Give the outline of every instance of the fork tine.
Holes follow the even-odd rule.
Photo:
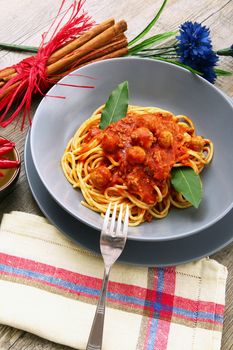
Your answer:
[[[124,220],[123,233],[124,236],[128,235],[127,234],[128,226],[129,212],[129,208],[127,204],[126,209]]]
[[[122,216],[123,208],[123,204],[121,204],[120,207],[120,209],[117,223],[116,234],[117,235],[121,234],[121,226]]]
[[[114,209],[112,215],[110,227],[110,234],[113,234],[114,230],[115,223],[116,213],[117,205],[115,202]]]
[[[110,202],[107,209],[104,219],[103,228],[102,226],[102,231],[106,231],[107,229],[109,218],[110,216],[111,202]]]

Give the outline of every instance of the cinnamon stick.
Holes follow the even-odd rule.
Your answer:
[[[97,25],[93,28],[79,37],[73,40],[56,51],[51,55],[47,62],[47,66],[53,63],[70,53],[90,40],[99,34],[115,24],[115,20],[112,18],[109,19]],[[3,69],[0,73],[0,87],[4,85],[6,81],[7,81],[12,77],[18,74],[15,68],[9,68]]]
[[[91,29],[76,39],[75,39],[69,43],[53,53],[48,60],[47,65],[49,65],[57,61],[61,58],[65,56],[86,43],[110,27],[111,27],[115,24],[115,20],[112,18],[110,18]]]
[[[97,58],[110,53],[114,51],[127,46],[128,44],[126,36],[122,33],[116,37],[116,41],[111,42],[108,44],[84,56],[77,62],[76,62],[75,66],[82,64],[91,60],[91,61]],[[0,84],[0,88],[8,81],[12,78],[17,75],[17,71],[15,73],[1,79]]]
[[[11,74],[5,77],[0,79],[0,87],[1,87],[8,81],[15,76],[19,75],[18,74],[16,70],[15,69],[14,73]]]
[[[88,64],[103,60],[108,59],[120,57],[125,56],[128,52],[128,47],[123,47],[125,48],[122,48],[116,51],[110,53],[106,55],[104,55],[98,58],[91,61],[89,61],[88,60]],[[81,65],[77,68],[80,68],[86,65],[87,63],[85,63]]]
[[[0,100],[5,96],[11,91],[15,89],[20,83],[22,81],[19,81],[15,83],[10,86],[6,89],[0,94]]]
[[[128,54],[128,47],[127,39],[123,32],[127,29],[127,23],[123,20],[115,24],[114,19],[110,19],[101,23],[78,38],[70,42],[52,54],[47,63],[47,75],[51,77],[61,72],[64,75],[71,72],[74,65],[78,68],[92,62],[95,62],[104,59],[118,57]],[[8,81],[15,76],[17,76],[17,72],[15,68],[10,67],[0,71],[0,89]],[[12,85],[0,94],[0,100],[12,90],[16,88],[21,82],[20,80]]]
[[[120,50],[122,48],[127,48],[128,45],[127,38],[123,35],[118,37],[121,40],[115,41],[114,41],[99,49],[86,55],[76,62],[75,63],[75,67],[76,69],[98,59],[99,58],[101,59],[112,52]],[[72,67],[68,70],[66,69],[59,74],[55,75],[52,76],[53,79],[58,80],[62,77],[68,74],[73,70]],[[126,54],[128,51],[127,49]]]
[[[84,56],[93,50],[98,49],[106,44],[114,37],[115,37],[121,33],[123,33],[127,28],[127,24],[126,22],[122,20],[98,35],[83,45],[82,47],[75,50],[70,54],[64,57],[52,64],[47,67],[47,74],[50,75],[58,73],[65,66],[67,67],[71,65],[78,59]]]
[[[128,52],[128,47],[124,47],[120,49],[109,53],[109,54],[106,55],[105,53],[101,56],[95,59],[85,62],[84,63],[79,65],[77,68],[80,68],[88,64],[99,61],[106,59],[121,57],[127,54]],[[66,75],[70,74],[72,70],[70,69],[61,73],[57,76],[56,76],[58,81],[59,80]],[[53,77],[54,79],[54,76]]]
[[[125,41],[121,40],[122,41],[112,43],[108,45],[106,45],[105,49],[103,48],[94,53],[88,57],[84,56],[82,60],[81,59],[77,68],[80,68],[88,64],[106,59],[115,58],[123,56],[127,54],[128,52],[128,47],[129,46],[125,45]],[[20,81],[12,85],[2,93],[0,95],[0,100],[6,95],[13,89],[17,87],[20,83]],[[70,73],[70,70],[67,70],[61,74],[63,76]],[[62,77],[60,76],[59,76],[57,80],[58,80]]]
[[[6,68],[1,71],[0,72],[0,79],[12,74],[16,72],[15,68],[8,67],[10,68]]]
[[[106,20],[82,35],[76,39],[70,42],[69,43],[53,53],[50,57],[47,62],[47,66],[54,63],[58,60],[63,59],[65,56],[89,41],[103,32],[107,29],[113,26],[115,23],[114,19],[110,18],[111,19]],[[9,80],[13,77],[17,75],[17,72],[15,68],[10,68],[3,69],[0,73],[0,87],[2,87],[5,83],[5,82]]]
[[[115,41],[100,48],[84,56],[78,61],[78,65],[91,61],[103,56],[107,55],[124,47],[126,48],[128,44],[126,37],[120,40],[116,41]]]

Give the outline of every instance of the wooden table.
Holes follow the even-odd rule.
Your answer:
[[[198,21],[210,27],[214,48],[224,48],[233,44],[232,40],[233,26],[232,22],[233,14],[233,1],[229,0],[170,0],[156,26],[150,33],[162,32],[176,29],[182,23],[187,20]],[[32,1],[28,0],[1,0],[1,7],[0,18],[1,22],[0,35],[0,42],[16,43],[35,46],[40,43],[41,35],[48,27],[51,20],[56,14],[60,2],[51,0]],[[87,0],[85,7],[97,22],[113,16],[118,20],[124,18],[128,23],[128,30],[127,35],[129,39],[138,33],[150,20],[154,12],[160,5],[163,0],[101,0],[95,1]],[[0,330],[0,350],[44,349],[53,350],[66,348],[20,330],[1,325]],[[233,293],[233,261],[232,257],[233,251],[233,244],[212,256],[212,257],[227,267],[229,272],[227,287],[225,317],[222,344],[222,350],[228,350],[233,349],[232,335],[233,331],[233,305],[232,301]],[[28,186],[23,163],[20,178],[14,191],[2,200],[0,204],[0,220],[4,213],[16,210],[42,215],[32,196]],[[0,130],[0,134],[15,141],[23,159],[24,143],[27,130],[22,131],[10,125],[7,129]],[[25,54],[11,53],[0,51],[0,68],[12,65],[27,56]],[[216,85],[233,98],[233,86],[232,77],[224,77],[217,80]],[[233,71],[233,60],[229,58],[224,58],[221,65],[224,69]],[[32,117],[40,99],[35,99],[32,105]]]

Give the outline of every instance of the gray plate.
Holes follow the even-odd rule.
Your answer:
[[[204,256],[209,255],[223,248],[233,240],[233,231],[232,227],[233,219],[233,211],[230,211],[223,219],[216,223],[211,227],[195,235],[177,240],[154,242],[127,241],[126,246],[119,260],[120,261],[136,265],[157,266],[164,266],[175,265],[198,259]],[[25,144],[25,148],[24,157],[26,173],[29,185],[33,195],[38,205],[46,217],[62,232],[76,242],[86,248],[94,252],[99,253],[99,232],[77,220],[60,206],[56,202],[46,189],[40,179],[34,166],[31,154],[29,136],[28,134]]]
[[[194,207],[185,210],[173,209],[165,219],[157,220],[134,227],[129,228],[129,240],[141,240],[158,241],[182,238],[200,231],[220,220],[233,206],[233,187],[232,183],[233,165],[233,138],[233,108],[223,93],[211,84],[179,67],[162,62],[147,59],[123,58],[119,59],[108,60],[88,65],[78,70],[77,73],[97,78],[96,80],[90,80],[83,76],[67,76],[61,81],[66,84],[94,84],[96,89],[85,89],[56,85],[50,90],[49,95],[66,95],[66,100],[55,98],[45,97],[40,104],[33,119],[33,123],[31,131],[31,145],[32,157],[39,176],[46,188],[57,202],[67,211],[75,217],[94,228],[101,229],[103,220],[99,214],[81,205],[82,196],[81,191],[73,189],[66,179],[61,169],[60,162],[65,146],[79,125],[90,116],[95,109],[106,101],[113,88],[120,82],[128,79],[129,85],[130,103],[145,106],[157,106],[171,111],[177,114],[184,114],[190,116],[194,121],[198,130],[198,134],[203,135],[213,140],[215,147],[214,161],[202,172],[204,194],[202,202],[197,211]]]

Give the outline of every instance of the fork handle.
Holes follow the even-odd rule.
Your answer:
[[[96,311],[88,341],[87,345],[86,350],[101,350],[102,348],[103,329],[104,325],[105,309],[105,305],[107,290],[108,283],[110,270],[111,267],[105,267],[103,280],[101,294],[98,302]]]

